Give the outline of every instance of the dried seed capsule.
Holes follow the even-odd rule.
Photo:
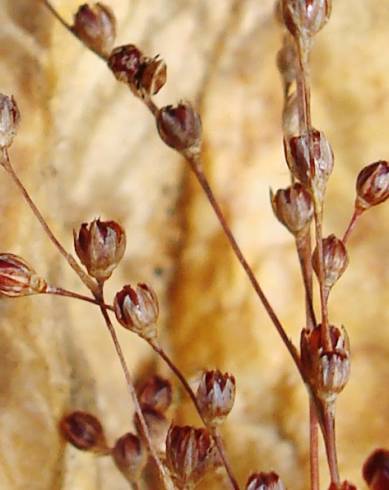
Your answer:
[[[157,328],[155,324],[158,319],[159,313],[159,308],[158,299],[153,289],[147,285],[139,283],[134,289],[129,285],[124,286],[121,291],[116,294],[114,301],[114,306],[116,317],[120,324],[126,328],[132,330],[140,336],[148,340],[153,340],[157,335]]]
[[[110,55],[108,61],[108,65],[116,78],[120,81],[128,84],[132,87],[136,88],[138,85],[141,72],[143,69],[143,63],[145,58],[143,54],[135,45],[130,44],[128,45],[120,46],[114,49]]]
[[[246,485],[246,490],[285,490],[285,486],[279,477],[275,472],[271,472],[267,473],[261,472],[262,473],[257,473],[250,476]]]
[[[139,391],[139,395],[138,396],[140,404],[143,408],[147,407],[164,413],[168,409],[172,402],[172,387],[170,382],[158,375],[154,375],[148,379]]]
[[[162,454],[165,450],[165,444],[167,435],[169,428],[170,423],[164,414],[160,412],[149,407],[142,407],[142,412],[152,440],[155,446]],[[134,418],[135,426],[139,434],[143,434],[142,428],[137,413]]]
[[[284,141],[285,154],[287,163],[292,174],[297,179],[307,188],[311,188],[316,197],[322,202],[326,186],[329,177],[333,169],[334,161],[334,157],[332,149],[324,133],[313,129],[308,138],[308,134],[292,137]],[[310,157],[310,146],[312,150],[312,160]]]
[[[386,161],[379,161],[369,165],[362,169],[357,178],[356,187],[357,196],[355,205],[357,209],[364,210],[384,202],[389,196],[389,163]]]
[[[357,490],[356,486],[347,481],[345,481],[341,483],[340,486],[333,483],[330,485],[329,490]]]
[[[106,454],[109,452],[103,428],[100,422],[96,417],[89,413],[81,411],[76,411],[62,418],[60,424],[60,428],[64,438],[74,446],[81,450],[90,451],[102,454]]]
[[[208,371],[204,372],[197,390],[196,398],[203,417],[207,424],[216,425],[222,423],[231,410],[233,406],[235,398],[236,384],[234,376],[227,373],[223,374],[218,370],[213,371]]]
[[[328,21],[331,13],[332,4],[332,0],[282,0],[282,11],[284,22],[287,28],[294,37],[302,37],[306,39],[311,37],[318,33],[325,25]]]
[[[12,254],[0,254],[0,295],[11,297],[18,297],[42,293],[46,291],[47,287],[47,284],[45,280],[36,274],[35,270],[22,258]]]
[[[113,221],[101,221],[98,219],[90,223],[83,223],[79,229],[78,236],[74,230],[74,244],[76,252],[81,262],[85,265],[89,274],[100,281],[104,281],[108,279],[124,255],[126,244],[126,237],[123,228],[117,223]]]
[[[112,450],[112,457],[117,467],[127,480],[133,483],[138,482],[147,463],[148,455],[140,439],[135,434],[127,433],[117,440],[113,449]]]
[[[189,150],[193,150],[198,151],[201,141],[201,123],[199,115],[189,103],[182,101],[176,107],[168,106],[161,108],[157,116],[157,126],[161,139],[169,146],[181,152]]]
[[[293,234],[297,236],[309,228],[313,215],[313,205],[311,197],[308,191],[299,183],[296,183],[285,189],[278,190],[275,195],[271,194],[271,200],[273,211],[278,220]]]
[[[166,441],[166,463],[174,478],[178,486],[183,488],[190,485],[196,485],[207,473],[220,465],[220,460],[215,446],[209,432],[205,429],[197,429],[188,426],[182,427],[172,425],[169,430]]]
[[[363,477],[368,485],[370,490],[387,490],[389,487],[389,451],[384,449],[377,449],[370,455],[364,464],[362,472],[363,473]]]
[[[17,129],[20,119],[20,113],[18,107],[14,98],[4,95],[0,93],[0,148],[7,148],[12,144],[13,140],[16,135]]]
[[[322,240],[323,246],[324,274],[324,285],[327,291],[328,292],[343,274],[347,267],[349,261],[346,248],[342,240],[338,238],[333,234],[332,234]],[[319,261],[318,250],[316,246],[312,258],[312,263],[315,273],[319,278]]]
[[[165,62],[157,56],[144,62],[144,66],[142,72],[140,76],[139,85],[139,90],[149,96],[157,94],[164,85],[165,85],[167,77],[167,67]]]
[[[116,37],[116,20],[113,13],[110,8],[99,2],[92,4],[84,4],[80,6],[74,17],[74,22],[71,30],[80,38],[83,43],[93,50],[104,55],[108,54],[112,48]]]
[[[343,390],[349,378],[350,372],[350,352],[349,341],[347,333],[343,327],[341,330],[334,326],[330,326],[330,337],[332,346],[330,350],[325,349],[322,342],[322,326],[318,325],[313,330],[305,329],[302,330],[300,343],[301,351],[301,364],[305,379],[310,383],[311,387],[315,390],[318,397],[327,403],[335,401],[337,394]]]

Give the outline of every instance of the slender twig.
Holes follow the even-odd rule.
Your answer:
[[[100,302],[93,298],[61,288],[56,287],[49,285],[44,293],[44,294],[48,294],[72,298],[80,300],[91,303],[104,308],[107,310],[114,311],[113,305],[103,304],[103,306]]]
[[[334,443],[335,439],[335,404],[332,406],[328,406],[324,411],[324,421],[327,438],[325,438],[325,444],[330,473],[331,481],[337,485],[339,485],[340,481],[338,466],[336,444]]]
[[[359,208],[355,208],[347,228],[343,236],[342,240],[344,244],[346,244],[360,216],[362,215],[363,211]]]

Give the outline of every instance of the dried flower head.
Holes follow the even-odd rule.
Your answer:
[[[389,163],[386,161],[378,161],[367,166],[362,169],[357,178],[356,189],[357,196],[355,205],[357,209],[364,210],[381,203],[389,198]]]
[[[370,490],[387,490],[389,487],[389,450],[381,449],[377,449],[370,455],[364,464],[362,472],[363,473],[363,477],[368,485]]]
[[[123,228],[117,223],[113,221],[101,221],[97,219],[89,223],[83,223],[80,228],[78,234],[74,230],[74,244],[76,252],[80,260],[86,267],[90,275],[100,281],[104,281],[108,279],[124,255],[126,244],[126,237]]]
[[[18,256],[11,254],[0,254],[0,295],[11,297],[18,297],[42,293],[46,291],[47,287],[47,283],[44,279],[37,275],[35,271],[25,260]]]
[[[117,440],[112,451],[112,457],[117,467],[124,476],[129,482],[137,482],[141,477],[143,471],[147,463],[148,455],[139,437],[131,433],[127,433]]]
[[[132,330],[140,336],[148,340],[153,340],[158,334],[156,324],[159,314],[159,307],[157,295],[151,287],[145,284],[141,283],[134,288],[129,285],[124,286],[116,295],[114,301],[114,306],[116,317],[120,324],[126,328]]]
[[[15,100],[12,96],[10,97],[0,93],[0,148],[7,148],[12,144],[13,140],[16,135],[17,129],[20,119],[20,113],[17,105]]]
[[[169,146],[181,152],[192,150],[198,151],[201,143],[201,121],[199,115],[192,106],[188,102],[182,101],[176,106],[168,106],[161,108],[157,116],[157,126],[161,139]]]
[[[142,407],[142,413],[144,418],[152,440],[154,445],[158,450],[159,452],[164,453],[165,449],[166,439],[170,424],[170,423],[166,416],[162,413],[152,408],[148,407]],[[135,426],[139,434],[143,435],[142,427],[138,415],[135,415],[134,420]]]
[[[296,236],[304,232],[309,228],[313,215],[313,206],[312,199],[309,192],[299,183],[296,183],[285,189],[278,190],[274,196],[271,191],[271,200],[273,211],[278,220],[293,234]]]
[[[316,34],[325,26],[329,19],[331,12],[332,4],[332,0],[282,0],[282,12],[285,24],[287,28],[294,37],[300,37],[304,39],[308,39]]]
[[[99,420],[93,415],[89,413],[81,411],[76,411],[62,418],[60,425],[61,432],[66,440],[74,446],[81,450],[90,451],[102,454],[106,454],[109,452],[103,428]]]
[[[180,488],[191,488],[199,482],[206,474],[220,465],[220,459],[212,438],[207,430],[202,428],[198,429],[187,426],[181,427],[172,425],[169,430],[166,441],[166,459],[167,465],[173,477]]]
[[[347,267],[349,261],[346,248],[342,240],[338,238],[333,234],[332,234],[322,240],[323,248],[324,270],[324,286],[328,292],[343,274]],[[313,269],[319,278],[319,262],[318,249],[315,248],[312,258]]]
[[[139,86],[139,90],[145,94],[151,96],[157,94],[166,83],[167,77],[167,67],[165,62],[157,56],[151,59],[146,59],[143,64],[143,69],[140,75]]]
[[[82,4],[75,15],[72,30],[82,41],[87,46],[98,53],[105,55],[111,51],[116,37],[116,20],[113,13],[109,7],[99,2],[92,4]]]
[[[158,375],[152,375],[143,385],[139,391],[138,397],[142,408],[148,407],[163,413],[168,409],[172,402],[172,387],[170,382]]]
[[[267,473],[261,472],[262,473],[257,473],[250,476],[246,485],[246,490],[285,490],[285,486],[279,477],[275,472],[271,472]]]
[[[349,378],[350,372],[350,349],[348,336],[345,328],[340,329],[334,326],[330,326],[330,330],[331,350],[326,350],[323,343],[323,337],[322,326],[318,325],[313,330],[305,329],[302,330],[300,343],[301,351],[301,363],[304,376],[319,398],[328,403],[333,402],[336,398],[337,394],[343,390]]]
[[[207,424],[213,425],[217,425],[223,422],[226,417],[230,412],[233,406],[235,398],[236,384],[234,376],[227,373],[223,374],[218,370],[204,372],[197,390],[196,398],[203,417]]]

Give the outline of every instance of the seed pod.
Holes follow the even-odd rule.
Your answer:
[[[285,189],[278,190],[274,196],[272,192],[270,193],[273,211],[278,220],[293,234],[296,236],[304,232],[309,228],[313,215],[313,205],[311,197],[308,191],[299,183],[296,183]]]
[[[35,271],[25,260],[18,256],[11,254],[0,254],[0,295],[11,297],[18,297],[42,293],[46,292],[47,284],[44,279],[37,275]]]
[[[74,446],[81,450],[90,451],[101,454],[107,454],[109,450],[106,440],[103,428],[100,422],[96,417],[89,413],[81,411],[76,411],[62,418],[60,425],[61,432],[66,440]]]
[[[285,25],[291,34],[296,38],[301,37],[307,39],[315,35],[325,26],[329,19],[331,12],[332,4],[332,0],[282,0],[282,12]]]
[[[364,464],[362,472],[363,473],[363,477],[368,485],[370,490],[387,490],[389,487],[389,451],[384,449],[377,449],[370,455]]]
[[[166,441],[166,462],[169,469],[179,488],[186,488],[186,486],[196,485],[206,474],[220,465],[220,459],[215,446],[209,432],[205,429],[197,429],[187,426],[181,427],[172,425],[169,430]]]
[[[324,286],[328,292],[334,285],[342,275],[347,268],[349,260],[346,248],[342,240],[338,238],[333,234],[332,234],[322,240],[323,245],[324,277]],[[312,262],[313,268],[317,276],[319,277],[319,256],[317,247],[316,246],[312,258]]]
[[[83,223],[79,229],[78,236],[74,230],[74,244],[76,252],[80,260],[86,267],[90,275],[94,277],[99,281],[104,281],[108,279],[124,255],[126,244],[126,237],[123,228],[117,223],[113,221],[101,221],[98,219],[90,223]]]
[[[155,324],[158,319],[159,313],[159,308],[158,299],[153,289],[147,285],[140,283],[135,289],[128,285],[124,286],[121,291],[116,294],[114,301],[114,307],[117,320],[124,327],[133,331],[143,338],[149,340],[153,340],[157,335],[157,328]]]
[[[0,93],[0,148],[5,148],[9,147],[12,143],[15,136],[17,132],[17,128],[20,120],[20,113],[17,105],[15,100],[13,96],[9,97]]]
[[[168,409],[172,402],[172,387],[170,382],[158,375],[154,375],[148,379],[139,391],[138,399],[142,408],[151,408],[160,412],[163,413]]]
[[[81,41],[87,46],[98,53],[105,55],[109,53],[113,46],[116,35],[116,20],[113,13],[110,8],[99,2],[92,4],[82,4],[75,15],[72,30]]]
[[[120,46],[114,49],[110,55],[108,61],[108,65],[116,78],[120,81],[130,85],[130,87],[137,87],[141,70],[143,69],[144,55],[135,45],[130,44],[128,45]]]
[[[207,424],[214,426],[221,424],[230,412],[233,406],[235,398],[236,384],[234,376],[227,373],[223,374],[218,370],[213,371],[207,371],[203,373],[200,383],[198,387],[196,397],[201,413]]]
[[[333,483],[330,484],[329,490],[357,490],[357,487],[347,481],[345,481],[341,483],[340,486]]]
[[[261,472],[262,473],[257,473],[250,476],[246,485],[246,490],[285,490],[285,487],[283,483],[275,472],[271,472],[267,473]]]
[[[168,432],[170,423],[166,416],[162,413],[149,407],[142,407],[142,413],[149,431],[152,440],[154,445],[158,450],[159,452],[164,453],[167,434]],[[136,414],[134,418],[134,422],[138,433],[142,435],[143,431],[138,415]]]
[[[157,126],[161,139],[169,146],[181,152],[189,150],[198,151],[201,143],[201,121],[199,115],[189,103],[182,101],[176,107],[168,106],[161,108],[157,116]]]
[[[357,196],[355,205],[357,209],[364,210],[384,202],[389,196],[389,163],[386,161],[378,161],[367,166],[361,170],[357,178],[356,187]]]
[[[148,455],[140,439],[135,434],[127,433],[117,440],[113,449],[112,450],[112,456],[116,466],[128,481],[132,483],[138,482],[147,463]]]
[[[157,56],[156,58],[145,60],[143,68],[139,82],[139,90],[148,96],[155,95],[159,92],[162,87],[166,84],[167,76],[167,67],[165,62]]]
[[[313,129],[310,133],[310,137],[306,134],[289,138],[284,141],[284,145],[286,160],[290,170],[294,177],[300,181],[305,187],[310,188],[316,197],[321,201],[323,200],[326,186],[329,177],[333,169],[334,161],[334,157],[332,149],[324,133]],[[312,150],[312,160],[310,157],[310,145]]]
[[[350,372],[350,352],[349,341],[347,333],[343,327],[341,330],[334,326],[330,326],[330,330],[331,350],[326,350],[322,342],[322,327],[320,324],[312,330],[306,329],[302,329],[300,342],[301,352],[301,363],[304,377],[315,391],[318,397],[327,403],[335,401],[337,394],[341,392],[345,386],[349,378]]]

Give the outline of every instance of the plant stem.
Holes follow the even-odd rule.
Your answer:
[[[325,439],[325,444],[331,479],[331,483],[335,483],[337,486],[340,482],[340,478],[338,468],[337,454],[335,438],[335,403],[329,404],[324,408],[324,419],[325,431],[327,436]]]
[[[154,341],[148,341],[149,344],[157,354],[161,357],[178,379],[189,396],[204,425],[208,428],[213,438],[224,466],[232,487],[235,490],[239,490],[239,486],[233,474],[232,469],[225,452],[223,441],[220,434],[215,434],[214,429],[208,425],[203,416],[195,394],[184,376],[180,370],[169,357],[163,349]]]
[[[361,216],[363,212],[364,211],[359,208],[355,208],[347,228],[343,236],[342,240],[345,245],[350,236],[360,216]]]
[[[93,298],[77,293],[61,288],[55,287],[49,285],[44,293],[44,294],[48,294],[77,299],[94,304],[98,306],[103,307],[107,310],[114,311],[113,305],[104,304],[103,306],[100,302]]]

